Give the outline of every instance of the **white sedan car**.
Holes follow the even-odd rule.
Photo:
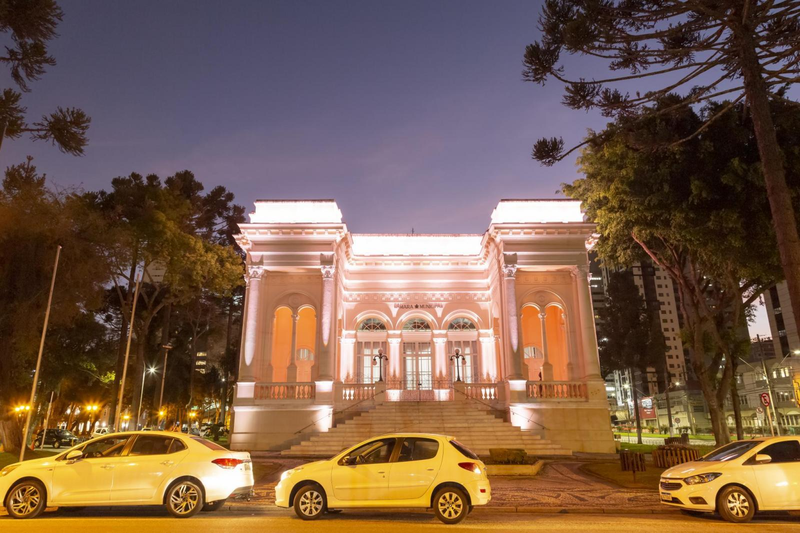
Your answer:
[[[285,508],[292,507],[300,518],[307,520],[317,519],[325,513],[348,508],[432,508],[439,519],[446,524],[454,524],[463,521],[474,505],[486,505],[491,500],[491,490],[485,466],[476,455],[451,437],[427,434],[393,434],[373,438],[344,451],[329,460],[310,463],[284,472],[276,489],[276,506]]]
[[[724,519],[734,522],[745,522],[751,520],[756,511],[779,511],[800,510],[800,437],[792,436],[737,441],[721,447],[695,462],[684,463],[664,471],[660,481],[661,503],[692,512],[717,512]]]
[[[254,482],[251,459],[248,452],[232,452],[204,439],[176,433],[147,431],[118,433],[88,441],[57,456],[8,465],[0,471],[0,497],[10,516],[17,518],[33,518],[41,514],[47,506],[65,507],[151,505],[164,505],[171,515],[182,518],[192,516],[201,510],[213,511],[221,508],[229,497],[236,495],[250,496]]]

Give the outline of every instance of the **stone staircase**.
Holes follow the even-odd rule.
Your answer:
[[[386,402],[349,420],[338,424],[325,433],[319,433],[281,452],[286,457],[330,457],[349,447],[369,438],[391,433],[431,433],[452,436],[480,456],[489,456],[489,448],[507,448],[524,449],[532,456],[572,455],[571,451],[542,438],[534,432],[524,431],[495,416],[495,412],[476,402]]]

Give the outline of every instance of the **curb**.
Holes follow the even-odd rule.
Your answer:
[[[577,507],[573,508],[559,507],[500,506],[496,507],[488,506],[481,506],[474,509],[471,513],[486,514],[504,513],[515,514],[591,514],[614,515],[661,514],[679,514],[679,510],[669,508],[659,509],[645,508],[641,509],[635,508],[605,508]],[[287,512],[291,512],[291,509],[278,508],[273,505],[232,505],[224,507],[224,511],[234,513],[255,513],[259,514]],[[428,511],[423,509],[399,509],[395,510],[383,509],[354,509],[359,511],[382,512],[422,513]]]

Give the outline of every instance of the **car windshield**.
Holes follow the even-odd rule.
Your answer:
[[[740,457],[760,444],[761,444],[761,441],[751,441],[740,441],[731,443],[721,447],[711,452],[702,458],[703,461],[716,461],[723,462],[732,460]]]

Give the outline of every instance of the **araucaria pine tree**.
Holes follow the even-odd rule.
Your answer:
[[[686,138],[695,136],[742,101],[752,119],[783,270],[788,284],[792,308],[800,310],[800,243],[796,219],[786,181],[784,156],[777,140],[775,126],[770,111],[770,100],[781,99],[795,105],[786,89],[800,80],[800,1],[716,0],[546,0],[539,22],[542,38],[525,49],[523,78],[542,85],[551,77],[565,84],[564,105],[574,109],[599,109],[604,116],[617,118],[638,113],[671,93],[681,93],[681,99],[673,108],[724,98],[727,102]],[[593,57],[607,64],[609,70],[621,73],[599,80],[568,76],[561,62],[563,52]],[[567,151],[562,138],[539,139],[534,145],[532,157],[550,166],[587,142],[603,141],[595,136]],[[631,80],[645,80],[650,88],[660,80],[659,89],[631,94],[619,88],[619,83],[629,87]],[[672,108],[660,108],[657,113],[671,113]],[[800,313],[794,315],[800,329]]]

